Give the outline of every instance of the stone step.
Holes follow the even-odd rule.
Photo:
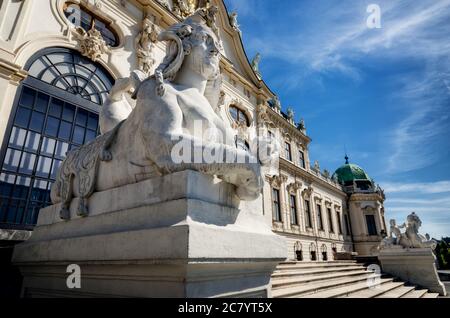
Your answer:
[[[333,264],[355,264],[358,262],[355,260],[335,260],[331,261],[286,261],[279,263],[279,265],[283,265],[300,264],[326,264],[324,263]]]
[[[437,293],[432,293],[428,292],[421,297],[422,298],[438,298],[439,294]]]
[[[292,286],[273,290],[272,294],[274,298],[287,297],[297,297],[297,296],[309,294],[328,289],[333,288],[337,286],[343,286],[363,281],[366,285],[368,278],[374,275],[371,273],[365,273],[359,276],[351,277],[347,277],[315,282],[306,283],[302,285],[298,286]],[[379,274],[375,276],[380,276]]]
[[[368,289],[367,280],[363,281],[355,282],[354,283],[343,286],[338,287],[325,290],[303,295],[298,298],[332,298],[337,297],[344,296],[348,294],[353,293],[367,289]],[[392,278],[381,278],[379,282],[380,285],[392,282]]]
[[[422,289],[420,290],[413,290],[406,294],[401,297],[402,298],[422,298],[427,292],[427,290],[426,289]]]
[[[339,268],[310,269],[284,270],[277,270],[272,274],[272,278],[287,277],[299,276],[308,275],[319,275],[327,273],[341,273],[353,271],[357,270],[361,270],[366,271],[365,267],[361,266],[349,266],[351,267]]]
[[[385,293],[377,296],[376,298],[399,298],[414,290],[415,288],[416,287],[412,287],[404,286],[404,285],[400,287]]]
[[[367,287],[366,289],[341,296],[339,297],[343,298],[373,298],[392,291],[404,286],[404,283],[400,282],[395,282],[391,281],[383,284],[378,284],[373,287],[374,288]]]
[[[280,271],[281,270],[287,270],[304,269],[325,268],[342,268],[354,266],[358,266],[359,265],[354,265],[357,263],[303,263],[300,264],[298,263],[296,264],[290,264],[278,265],[276,269],[276,270]],[[364,267],[361,263],[359,266]]]
[[[316,274],[310,275],[301,275],[289,278],[282,277],[280,278],[272,278],[272,289],[282,288],[294,285],[302,284],[310,282],[327,280],[339,278],[346,277],[350,278],[351,277],[363,275],[367,276],[368,272],[363,269],[359,269],[354,271],[344,272],[340,272],[329,274],[331,273],[323,273],[320,275]]]

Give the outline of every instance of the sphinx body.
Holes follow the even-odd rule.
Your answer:
[[[236,186],[236,194],[242,200],[254,200],[259,196],[263,183],[260,166],[257,158],[245,150],[237,149],[231,125],[216,114],[214,110],[219,98],[220,88],[220,70],[219,66],[221,46],[220,39],[210,26],[207,9],[200,9],[191,17],[160,34],[159,39],[167,41],[167,55],[153,76],[141,82],[140,77],[134,74],[134,80],[120,81],[118,91],[113,90],[104,112],[101,114],[102,132],[106,132],[95,140],[68,154],[60,169],[51,193],[53,203],[62,203],[60,215],[65,220],[70,214],[68,210],[72,197],[80,197],[78,214],[84,216],[88,214],[87,200],[93,192],[110,189],[175,172],[190,169],[216,176]],[[130,87],[132,82],[135,87],[136,107],[132,110],[119,108],[127,105],[120,91]],[[215,160],[206,159],[204,154],[208,154]],[[180,144],[184,146],[180,153]]]

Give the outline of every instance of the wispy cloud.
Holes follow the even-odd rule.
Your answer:
[[[426,194],[443,193],[450,192],[450,181],[437,181],[439,182],[421,183],[392,183],[386,182],[382,183],[384,190],[389,193],[419,193]]]

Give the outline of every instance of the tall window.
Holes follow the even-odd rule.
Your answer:
[[[312,222],[310,206],[310,201],[308,200],[306,200],[304,201],[305,205],[305,211],[306,227],[308,228],[312,228]]]
[[[338,225],[338,232],[339,230],[338,234],[342,234],[342,229],[341,214],[340,212],[336,212],[337,219]]]
[[[329,231],[330,233],[334,233],[334,226],[332,218],[332,213],[331,208],[327,208],[328,222],[329,227]]]
[[[350,227],[349,223],[348,216],[347,214],[344,214],[344,217],[346,229],[346,234],[348,235],[352,234],[350,232]]]
[[[374,215],[366,215],[366,220],[368,232],[369,235],[377,235],[377,229],[375,221],[375,219]]]
[[[44,50],[26,64],[29,75],[21,84],[9,123],[8,136],[1,151],[0,194],[0,227],[5,228],[31,229],[36,222],[39,210],[50,204],[50,188],[56,177],[57,171],[66,155],[66,152],[94,139],[98,133],[98,115],[99,107],[113,83],[113,79],[99,66],[69,50],[56,48]],[[84,87],[81,91],[74,87]]]
[[[272,191],[273,210],[273,219],[278,222],[281,222],[282,220],[281,216],[280,201],[280,193],[278,189],[273,188]]]
[[[299,151],[299,164],[302,168],[306,168],[305,157],[304,158],[304,153],[303,151]]]
[[[316,207],[317,207],[317,211],[318,225],[319,230],[324,230],[323,223],[322,214],[321,205],[317,204]]]
[[[102,19],[97,17],[91,12],[85,8],[77,4],[65,4],[64,11],[66,17],[74,26],[83,28],[85,31],[89,31],[93,27],[99,31],[107,44],[108,45],[113,47],[118,45],[117,38],[113,31],[110,27],[107,22]]]
[[[285,158],[290,161],[292,161],[291,146],[288,142],[285,142]]]
[[[231,116],[234,120],[235,122],[239,124],[243,124],[246,126],[250,126],[250,122],[247,116],[244,111],[233,105],[230,105],[229,110]]]
[[[296,225],[298,225],[297,212],[296,200],[296,196],[294,195],[290,195],[290,204],[291,220],[291,224]]]

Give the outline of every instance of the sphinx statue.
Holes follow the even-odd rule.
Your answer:
[[[211,7],[200,9],[180,23],[175,24],[159,34],[158,40],[167,42],[166,56],[153,75],[147,78],[139,72],[133,72],[130,78],[119,81],[111,93],[105,109],[100,115],[101,130],[103,134],[93,141],[69,153],[63,163],[51,191],[51,199],[54,204],[61,203],[60,218],[65,219],[70,218],[69,207],[73,197],[79,197],[78,216],[88,216],[88,198],[95,192],[102,191],[185,170],[193,170],[217,177],[228,183],[235,185],[235,193],[239,199],[251,201],[256,199],[260,195],[263,184],[260,162],[265,163],[258,155],[237,147],[235,140],[236,134],[228,121],[221,118],[215,111],[220,98],[221,78],[219,64],[223,48],[215,23],[214,14],[218,8]],[[133,96],[136,100],[136,106],[132,109],[123,96],[123,92],[133,89]]]
[[[407,216],[406,222],[401,225],[397,225],[397,223],[394,219],[390,220],[390,226],[389,235],[383,239],[378,249],[392,248],[394,246],[399,246],[405,248],[426,248],[428,247],[434,250],[437,244],[435,240],[430,239],[429,235],[427,234],[424,236],[419,233],[419,229],[422,224],[420,219],[414,211],[411,214]],[[403,228],[405,228],[405,232],[400,231]]]

